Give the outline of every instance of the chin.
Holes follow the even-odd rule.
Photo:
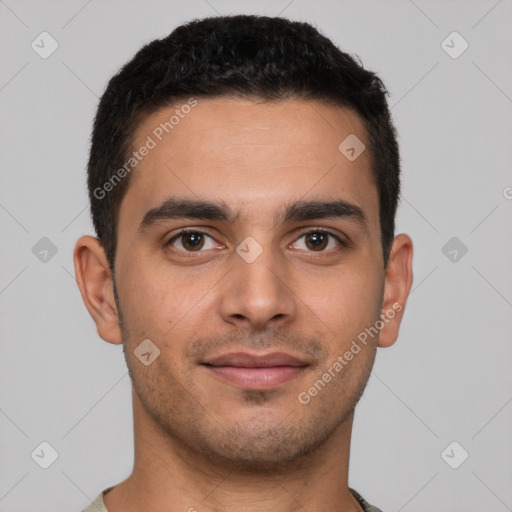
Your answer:
[[[208,437],[204,437],[200,440],[196,438],[196,446],[204,456],[228,469],[249,473],[283,473],[302,468],[319,448],[327,442],[343,421],[320,422],[311,417],[308,421],[297,421],[293,424],[285,422],[282,418],[277,421],[270,421],[268,416],[266,420],[250,418],[243,422],[238,421],[234,426],[227,426],[223,429],[219,426],[214,432],[210,431]]]

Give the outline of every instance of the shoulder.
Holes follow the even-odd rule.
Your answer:
[[[378,508],[368,503],[358,492],[351,488],[349,488],[350,491],[355,498],[361,506],[363,508],[364,512],[383,512]]]
[[[109,491],[113,488],[113,486],[103,490],[89,506],[81,512],[108,512],[103,500],[103,496]]]

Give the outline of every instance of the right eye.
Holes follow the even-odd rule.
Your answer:
[[[201,252],[201,249],[212,249],[220,246],[212,237],[201,231],[190,229],[183,229],[169,240],[166,244],[166,246],[170,245],[182,252]],[[205,248],[206,239],[209,239],[213,241],[210,246]]]

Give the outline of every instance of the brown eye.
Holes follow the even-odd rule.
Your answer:
[[[299,238],[294,245],[300,245],[296,248],[303,250],[317,252],[328,252],[335,249],[340,249],[346,246],[344,242],[336,235],[328,231],[320,229],[314,229],[316,230],[311,230],[303,234]],[[298,242],[304,240],[304,241],[299,243]],[[304,247],[300,247],[301,244]]]
[[[187,230],[186,231],[182,231],[169,240],[166,245],[172,246],[182,252],[199,252],[203,249],[210,249],[218,246],[213,238],[205,233],[199,231]],[[205,247],[208,240],[210,241],[210,245]]]
[[[192,251],[196,250],[201,249],[204,244],[204,238],[202,234],[195,232],[185,233],[185,234],[181,235],[182,243],[183,247],[187,250],[192,250]]]
[[[328,234],[320,232],[313,232],[305,235],[306,245],[312,250],[323,250],[327,246],[328,240]]]

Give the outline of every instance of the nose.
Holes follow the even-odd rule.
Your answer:
[[[295,316],[297,309],[297,298],[293,291],[293,284],[290,280],[291,273],[287,270],[283,257],[278,254],[274,255],[270,248],[265,248],[261,254],[252,262],[247,261],[237,253],[233,254],[233,266],[231,270],[223,281],[224,285],[218,305],[223,320],[234,325],[239,328],[250,331],[258,331],[291,323]]]

